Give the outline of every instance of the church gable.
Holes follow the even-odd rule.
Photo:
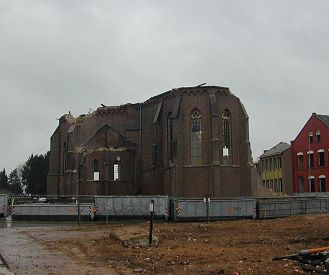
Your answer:
[[[96,132],[83,146],[89,148],[87,149],[108,148],[117,148],[124,144],[125,142],[125,138],[109,124],[105,124],[99,128]]]

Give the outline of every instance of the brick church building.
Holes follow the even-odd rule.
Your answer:
[[[217,197],[248,196],[252,195],[252,162],[249,138],[248,116],[244,107],[240,101],[228,88],[213,86],[201,86],[194,87],[186,87],[175,89],[153,97],[142,103],[100,107],[92,113],[74,117],[70,114],[63,115],[59,120],[59,124],[51,138],[49,174],[47,180],[47,195],[67,196],[74,195],[78,192],[82,195],[168,195],[178,197],[202,197],[206,195]]]

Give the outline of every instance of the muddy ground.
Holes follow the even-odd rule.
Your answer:
[[[280,255],[291,254],[303,249],[325,246],[329,246],[329,215],[311,215],[269,220],[253,220],[225,221],[205,223],[154,223],[154,233],[159,239],[159,246],[149,248],[127,248],[110,233],[119,228],[127,227],[131,230],[149,229],[146,222],[132,225],[120,224],[75,226],[73,227],[25,229],[25,234],[29,234],[39,243],[51,250],[58,250],[62,252],[69,258],[78,262],[111,269],[123,274],[133,273],[156,274],[305,274],[295,262],[286,260],[272,262],[272,257]]]

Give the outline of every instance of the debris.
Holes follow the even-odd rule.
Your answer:
[[[145,270],[141,268],[138,268],[134,269],[134,272],[137,273],[141,273],[145,271]]]
[[[280,260],[284,260],[284,259],[297,261],[297,263],[301,266],[304,271],[309,271],[319,273],[328,273],[329,265],[329,247],[318,247],[320,248],[315,248],[306,250],[302,250],[297,253],[284,256],[279,256],[275,257],[272,259],[273,261]],[[296,269],[293,271],[297,272]]]

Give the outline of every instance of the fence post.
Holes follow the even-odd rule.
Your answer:
[[[79,227],[81,225],[81,221],[80,208],[80,180],[78,180],[77,183],[77,206],[78,210],[77,208],[78,223]]]
[[[150,213],[150,221],[149,236],[149,246],[153,245],[152,244],[152,240],[153,228],[153,223],[154,207],[154,200],[151,200],[149,207]]]
[[[206,195],[206,209],[207,223],[209,223],[209,207],[210,197],[209,199],[208,195]]]

